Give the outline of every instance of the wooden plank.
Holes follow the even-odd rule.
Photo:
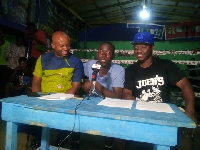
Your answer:
[[[79,115],[92,116],[100,117],[104,118],[108,118],[112,119],[119,118],[120,120],[131,121],[143,122],[151,124],[167,125],[171,126],[180,127],[194,128],[195,127],[193,121],[188,117],[174,105],[173,104],[169,104],[172,109],[176,112],[175,114],[171,114],[167,113],[148,111],[136,110],[135,108],[137,101],[134,101],[132,108],[133,109],[129,109],[114,107],[112,108],[99,105],[96,105],[102,100],[104,99],[101,98],[95,98],[91,100],[84,100],[81,104],[77,111]],[[27,109],[32,109],[32,112],[34,112],[34,109],[39,110],[45,110],[51,112],[63,113],[67,113],[69,116],[67,117],[72,117],[75,113],[75,109],[77,105],[81,102],[81,100],[69,99],[70,100],[60,101],[52,101],[50,102],[46,100],[41,100],[37,98],[33,98],[33,97],[30,98],[25,95],[23,96],[6,99],[4,99],[3,103],[3,105],[7,105],[6,108],[5,112],[12,112],[16,111],[15,114],[17,113],[20,114],[21,109],[25,109],[23,110],[26,111],[25,108],[28,107]],[[15,118],[11,118],[8,120],[9,116],[10,118],[10,113],[6,113],[3,115],[5,120],[9,121],[17,119],[17,117]],[[16,105],[16,110],[10,110],[8,109],[12,109],[12,105]],[[37,122],[32,122],[29,124],[36,124],[37,126]],[[41,126],[45,126],[43,125],[38,125]],[[11,103],[10,105],[8,104]]]
[[[178,127],[196,128],[195,123],[173,104],[168,105],[173,109],[175,113],[167,113],[142,110],[136,110],[137,101],[134,101],[131,109],[115,107],[108,107],[97,105],[103,99],[99,97],[81,100],[76,99],[60,100],[55,101],[43,100],[33,97],[28,97],[25,95],[21,96],[3,99],[2,108],[2,119],[8,122],[8,126],[7,131],[8,137],[12,135],[11,139],[7,138],[7,145],[13,149],[16,147],[16,134],[17,124],[10,122],[14,122],[26,124],[39,126],[43,127],[42,140],[42,149],[48,149],[49,145],[49,128],[53,128],[62,130],[66,130],[90,134],[97,135],[120,138],[127,140],[131,140],[156,144],[156,149],[167,149],[171,146],[175,146],[177,143],[177,133]]]
[[[75,116],[71,114],[67,114],[54,112],[50,112],[42,110],[37,110],[16,106],[18,105],[7,104],[9,105],[5,105],[8,111],[12,106],[13,114],[7,116],[6,120],[12,120],[13,122],[17,122],[31,125],[35,125],[45,127],[58,129],[63,130],[72,130],[75,122],[75,126],[74,131],[79,132],[95,135],[107,136],[111,137],[122,138],[122,139],[138,141],[158,144],[161,145],[168,145],[175,146],[177,141],[176,135],[177,137],[177,127],[167,126],[152,124],[136,122],[127,121],[118,119],[114,119],[98,117],[94,116],[78,115],[76,116],[76,120],[74,123]],[[168,137],[168,140],[165,138]],[[21,117],[22,115],[23,113],[23,117]]]
[[[42,130],[41,144],[41,149],[44,150],[49,150],[49,143],[50,133],[50,129],[47,127],[43,127]]]
[[[17,130],[18,124],[16,123],[11,122],[7,122],[7,126],[6,137],[6,143],[5,150],[17,150]]]

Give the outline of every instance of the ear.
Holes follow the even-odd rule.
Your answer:
[[[98,59],[98,50],[96,54],[96,55]]]
[[[152,49],[151,47],[152,51],[152,53],[153,53],[155,46],[156,45],[152,45]]]
[[[155,46],[154,44],[152,47],[152,50],[154,50]]]
[[[56,48],[55,47],[55,45],[52,41],[51,44],[52,49]]]
[[[115,57],[115,53],[113,53],[112,57],[112,61]]]

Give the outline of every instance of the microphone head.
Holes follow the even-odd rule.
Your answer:
[[[95,69],[100,70],[101,66],[100,64],[93,64],[92,67],[93,71]]]
[[[101,67],[100,63],[99,62],[98,60],[96,63],[91,66],[93,67],[91,67],[93,71],[92,76],[92,80],[95,81],[96,79],[97,74],[99,71]]]
[[[101,66],[99,61],[96,62],[96,63],[91,66],[93,67],[91,67],[94,72],[98,72],[100,70]]]

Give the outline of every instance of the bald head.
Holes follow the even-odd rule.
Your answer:
[[[61,31],[58,31],[54,32],[52,36],[52,40],[51,45],[52,47],[55,51],[55,55],[59,57],[63,57],[67,56],[70,49],[70,39],[69,37],[65,32]]]
[[[61,38],[66,37],[70,40],[69,36],[64,32],[62,31],[57,31],[53,33],[52,36],[52,42],[60,39]]]

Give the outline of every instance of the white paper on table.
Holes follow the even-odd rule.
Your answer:
[[[106,98],[96,105],[101,105],[109,107],[114,107],[127,108],[131,109],[132,108],[133,100],[123,100],[119,99],[109,98],[106,97]]]
[[[54,94],[52,94],[39,97],[38,96],[39,99],[48,100],[66,100],[74,97],[74,95],[72,94],[58,93]]]
[[[164,103],[148,102],[141,101],[137,101],[136,105],[136,109],[141,110],[145,110],[159,112],[171,113],[175,113],[172,109],[169,104]]]

